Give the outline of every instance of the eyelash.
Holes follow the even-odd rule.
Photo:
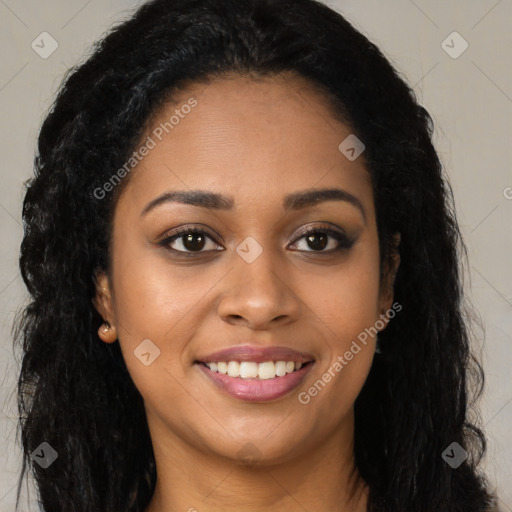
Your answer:
[[[304,252],[322,254],[330,254],[349,249],[353,246],[355,240],[348,237],[341,232],[336,231],[329,228],[315,226],[317,227],[309,227],[299,232],[298,237],[294,240],[293,244],[311,234],[323,234],[328,235],[335,239],[339,244],[337,248],[325,251],[326,250],[314,251],[316,250],[302,251],[299,252]],[[208,252],[203,250],[197,251],[183,251],[170,248],[169,245],[176,240],[188,234],[199,235],[203,235],[209,238],[214,242],[217,243],[207,231],[199,228],[193,228],[186,226],[177,229],[173,235],[162,240],[158,245],[166,248],[170,251],[188,257],[193,257],[197,254]]]

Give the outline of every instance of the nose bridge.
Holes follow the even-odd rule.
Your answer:
[[[237,254],[234,260],[235,270],[245,283],[249,283],[254,286],[261,286],[271,292],[271,288],[277,288],[275,281],[279,275],[278,264],[276,256],[270,249],[261,250],[261,252],[258,256],[256,248],[252,247],[250,242],[238,245]]]
[[[285,275],[280,275],[283,271],[283,263],[271,248],[264,246],[264,242],[260,243],[249,236],[240,243],[233,254],[233,270],[230,274],[228,287],[223,296],[219,306],[219,313],[224,319],[241,317],[254,326],[258,325],[262,326],[276,318],[284,316],[295,317],[298,313],[298,300],[292,292],[292,288]]]
[[[261,243],[257,241],[254,237],[249,236],[237,246],[233,259],[234,268],[240,282],[242,292],[245,284],[249,285],[254,290],[262,288],[259,292],[263,291],[268,294],[281,294],[281,289],[283,285],[282,281],[279,275],[280,264],[279,257],[269,245],[268,241],[260,238]]]

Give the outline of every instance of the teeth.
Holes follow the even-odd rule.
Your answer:
[[[244,361],[240,363],[236,361],[231,361],[227,362],[218,362],[206,363],[210,370],[222,374],[226,374],[231,377],[238,377],[244,379],[251,379],[258,378],[263,380],[270,379],[277,377],[281,377],[298,370],[302,367],[302,363],[290,361],[269,361],[260,363]]]
[[[287,374],[286,369],[287,363],[284,361],[279,361],[275,363],[275,375],[279,376],[280,377],[281,377]]]
[[[254,378],[258,376],[258,366],[256,363],[252,362],[245,362],[245,361],[240,363],[240,377],[245,379],[248,378]]]
[[[240,375],[240,365],[238,362],[234,361],[230,361],[227,366],[227,372],[228,376],[233,377],[239,377]]]
[[[276,371],[275,366],[278,364],[271,361],[267,362],[259,363],[258,368],[258,377],[261,379],[268,379],[275,378],[276,374]]]

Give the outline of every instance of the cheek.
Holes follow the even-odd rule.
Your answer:
[[[134,340],[153,336],[157,340],[163,340],[166,334],[187,324],[187,320],[183,321],[187,315],[201,300],[208,292],[211,285],[212,271],[206,279],[200,267],[185,264],[178,266],[172,263],[166,256],[164,248],[151,246],[148,242],[143,241],[144,235],[133,230],[119,228],[115,236],[114,256],[113,260],[116,319],[120,322],[121,332],[125,332],[127,339]],[[178,336],[171,336],[179,341]]]
[[[304,402],[317,396],[323,395],[318,401],[318,406],[324,419],[332,412],[332,407],[345,412],[349,410],[363,386],[372,364],[375,349],[376,335],[375,325],[379,317],[379,261],[377,243],[372,243],[360,248],[345,266],[339,268],[329,280],[325,280],[323,293],[319,287],[315,287],[317,297],[311,297],[311,304],[321,304],[321,309],[314,309],[323,326],[329,329],[323,329],[327,334],[326,340],[329,346],[329,358],[321,362],[319,381],[313,382],[302,397]]]
[[[115,296],[115,311],[119,341],[128,370],[138,388],[152,388],[154,383],[160,381],[164,383],[173,377],[183,377],[182,355],[188,342],[194,335],[198,326],[198,312],[202,312],[204,318],[203,303],[212,283],[218,280],[211,271],[207,276],[197,268],[190,267],[181,269],[173,268],[165,258],[156,256],[157,249],[133,249],[127,237],[117,246],[113,263],[115,270],[113,277]]]
[[[380,280],[379,267],[379,257],[377,241],[373,239],[367,240],[362,240],[351,255],[340,265],[332,268],[332,272],[326,273],[321,279],[317,281],[310,294],[308,302],[329,329],[332,350],[337,353],[344,352],[348,344],[367,328],[374,324],[379,317],[379,284]]]

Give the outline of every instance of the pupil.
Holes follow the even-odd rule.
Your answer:
[[[185,238],[183,243],[186,249],[191,251],[198,250],[202,249],[204,246],[204,238],[202,234],[198,233],[194,234],[188,234]],[[199,244],[193,242],[194,237],[200,239],[200,240]]]
[[[307,237],[308,243],[310,243],[310,247],[313,249],[324,249],[327,245],[327,235],[323,233],[319,233],[317,234],[312,234]],[[314,240],[316,238],[320,238],[323,240],[319,243],[315,243]]]

